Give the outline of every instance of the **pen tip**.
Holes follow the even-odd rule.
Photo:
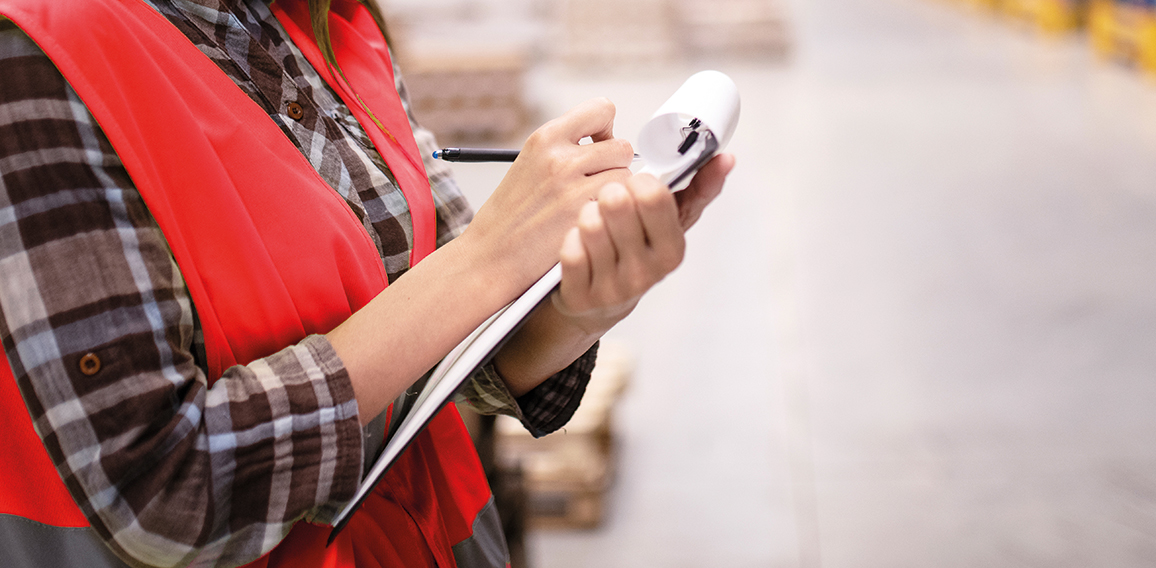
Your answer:
[[[435,150],[434,152],[433,150],[432,157],[435,159],[439,159],[440,157],[441,151],[439,150]]]

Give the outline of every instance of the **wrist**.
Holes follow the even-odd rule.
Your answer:
[[[557,306],[556,291],[551,294],[551,300],[543,303],[533,312],[528,320],[494,358],[494,366],[512,394],[516,397],[530,391],[551,376],[571,364],[601,338],[603,334],[632,310],[634,302],[612,314],[567,314],[564,303]]]
[[[573,327],[580,330],[586,335],[599,338],[632,312],[638,303],[639,297],[620,304],[583,310],[576,310],[568,306],[559,289],[551,292],[550,305],[553,310]]]
[[[534,242],[542,239],[529,239],[517,231],[507,232],[471,223],[462,234],[443,247],[452,247],[458,261],[473,267],[472,273],[487,279],[487,283],[501,289],[508,296],[507,301],[512,300],[522,293],[545,274],[557,260],[556,254],[549,256],[535,249],[542,247]]]

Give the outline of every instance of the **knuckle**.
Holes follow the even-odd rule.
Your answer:
[[[632,174],[628,169],[622,168],[622,169],[609,170],[609,177],[611,181],[626,185]]]
[[[580,268],[583,262],[581,255],[570,249],[563,246],[559,253],[559,262],[563,267],[572,269],[576,268]]]
[[[547,138],[551,127],[551,123],[547,123],[534,130],[528,137],[524,144],[525,149],[528,151],[533,151],[543,146]]]
[[[616,184],[607,184],[599,194],[598,203],[603,212],[608,214],[617,215],[629,211],[633,206],[629,194],[622,190]]]
[[[601,216],[587,215],[581,215],[580,213],[577,225],[582,236],[588,239],[602,235],[604,227]]]
[[[633,161],[634,153],[634,149],[632,144],[628,140],[620,138],[615,138],[607,141],[614,145],[614,151],[618,153],[620,158],[628,162]]]
[[[619,300],[635,297],[649,288],[653,280],[650,269],[638,259],[632,258],[626,258],[621,261],[617,288]]]
[[[648,272],[637,270],[628,275],[627,286],[623,299],[636,297],[644,293],[653,284],[653,280]]]
[[[573,171],[574,167],[565,148],[557,145],[553,145],[546,148],[542,153],[545,160],[545,166],[547,175],[551,177],[568,177]]]
[[[660,254],[659,259],[660,265],[663,270],[668,273],[676,269],[681,263],[684,258],[685,252],[685,248],[681,239],[679,243]]]
[[[600,111],[608,113],[613,116],[616,111],[616,108],[613,102],[607,97],[596,97],[591,101]]]
[[[538,137],[541,142],[547,142],[558,139],[567,128],[568,117],[565,115],[555,118],[543,124],[532,133]]]

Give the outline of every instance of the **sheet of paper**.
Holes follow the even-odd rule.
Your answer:
[[[737,125],[741,106],[737,85],[726,75],[717,71],[702,71],[691,76],[654,114],[641,130],[638,142],[638,151],[645,164],[639,173],[650,173],[676,190],[681,189],[681,184],[671,184],[675,177],[689,169],[697,170],[695,163],[700,160],[704,151],[709,151],[711,156],[726,147]],[[710,150],[706,132],[713,136],[716,147]],[[683,146],[692,131],[696,139],[693,144]]]

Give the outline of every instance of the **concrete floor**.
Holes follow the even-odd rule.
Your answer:
[[[946,2],[927,0],[815,0],[790,6],[798,48],[788,65],[709,61],[599,78],[547,66],[535,72],[531,88],[549,116],[591,96],[608,96],[619,105],[618,134],[631,138],[654,108],[693,71],[712,66],[731,74],[744,94],[743,119],[730,148],[740,163],[723,195],[691,233],[686,263],[647,297],[634,315],[611,334],[636,353],[637,374],[619,409],[620,469],[604,528],[591,532],[533,534],[530,543],[534,568],[607,567],[1156,567],[1156,227],[1156,83],[1116,66],[1096,62],[1080,38],[1048,41]],[[500,166],[457,166],[462,183],[480,199],[501,175]]]

